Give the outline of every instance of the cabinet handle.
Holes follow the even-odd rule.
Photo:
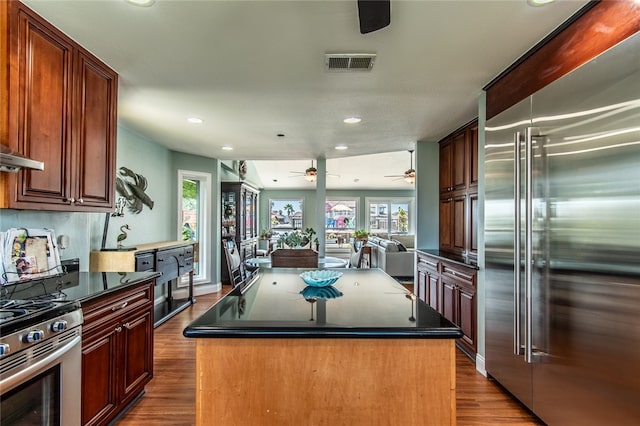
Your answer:
[[[81,198],[79,198],[77,201],[77,203],[81,204],[85,201]]]
[[[74,204],[75,202],[75,198],[74,199],[73,197],[68,199],[66,200],[70,203],[68,204]]]
[[[162,258],[158,258],[157,260],[158,262],[162,262],[165,260]]]
[[[128,322],[122,325],[124,326],[124,327],[128,329],[132,328],[130,327],[130,323]]]
[[[113,311],[119,310],[125,308],[128,304],[128,302],[124,302],[123,304],[119,306],[115,306],[110,309]]]
[[[115,330],[115,331],[119,333],[120,332],[122,331],[122,327],[118,326],[120,327],[116,327]]]

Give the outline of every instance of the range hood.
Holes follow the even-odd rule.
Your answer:
[[[12,150],[4,144],[0,144],[0,171],[17,173],[22,168],[38,170],[44,170],[44,163],[39,161],[33,160],[28,158],[23,155]]]

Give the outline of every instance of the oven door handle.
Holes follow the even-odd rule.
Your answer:
[[[81,336],[79,335],[52,352],[42,359],[14,374],[0,381],[0,389],[4,392],[8,391],[50,367],[55,361],[63,356],[77,345],[81,345]]]

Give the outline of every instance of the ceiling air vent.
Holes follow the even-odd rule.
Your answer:
[[[325,54],[325,70],[331,72],[348,72],[371,71],[377,54]]]

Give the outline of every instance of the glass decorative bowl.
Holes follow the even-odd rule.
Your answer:
[[[314,270],[310,271],[305,271],[299,275],[308,286],[317,287],[326,287],[331,285],[335,283],[343,274],[342,272],[330,270]]]

